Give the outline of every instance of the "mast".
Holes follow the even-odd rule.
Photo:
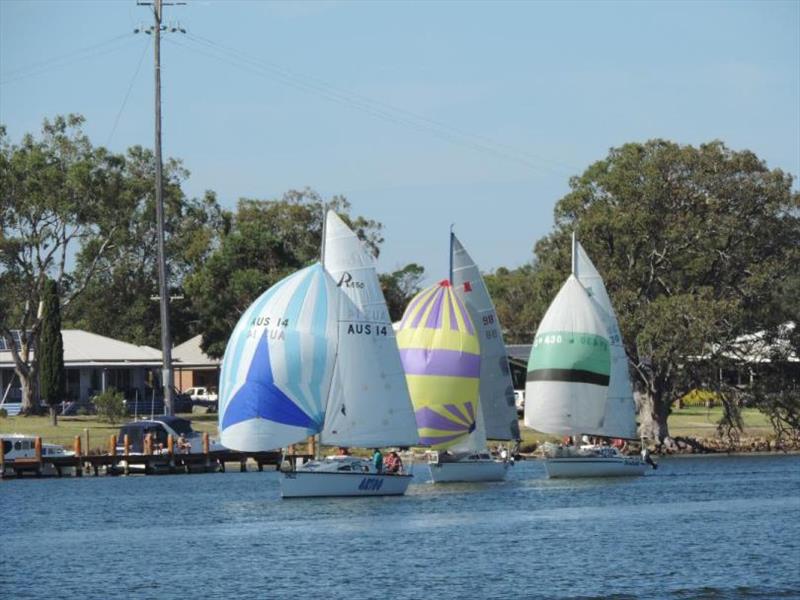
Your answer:
[[[325,269],[325,247],[327,224],[327,204],[322,204],[322,228],[320,252],[321,263],[324,271]],[[313,442],[313,452],[315,460],[319,460],[321,456],[322,432],[320,432],[311,436],[310,442]],[[337,354],[338,352],[338,343],[337,345]]]
[[[321,247],[320,252],[321,262],[324,268],[325,264],[325,243],[327,224],[327,204],[323,204],[322,209],[322,224]]]
[[[454,223],[451,223],[450,230],[450,238],[449,261],[449,265],[448,276],[451,286],[453,283],[453,260],[454,234],[453,230],[454,226]]]
[[[574,230],[573,230],[571,238],[571,273],[577,277],[578,275],[576,239],[576,234]]]

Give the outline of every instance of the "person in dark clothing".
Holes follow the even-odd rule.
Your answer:
[[[383,470],[383,456],[379,449],[375,447],[372,459],[374,469],[377,473],[381,473]]]

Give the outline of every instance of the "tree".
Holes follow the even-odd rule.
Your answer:
[[[503,332],[505,342],[511,344],[528,344],[533,340],[538,322],[552,297],[544,297],[545,290],[549,291],[550,286],[536,285],[534,264],[528,264],[513,270],[502,267],[484,277],[489,292],[494,304]]]
[[[158,278],[157,230],[153,184],[155,162],[152,152],[135,146],[127,151],[124,171],[130,198],[128,222],[116,232],[111,246],[96,265],[91,263],[92,247],[87,247],[78,256],[76,273],[80,276],[89,268],[94,268],[95,273],[83,294],[69,308],[64,317],[71,326],[141,345],[160,347],[160,304],[151,298],[159,297]],[[182,193],[181,184],[189,174],[178,161],[169,159],[164,166],[165,251],[168,268],[168,286],[171,296],[183,296],[183,282],[187,274],[199,268],[216,246],[229,223],[227,214],[221,209],[213,192],[208,191],[202,199],[189,199]],[[170,303],[172,338],[179,341],[190,338],[198,320],[186,299]]]
[[[307,189],[301,191],[291,190],[279,200],[240,200],[235,216],[230,215],[230,228],[201,267],[186,277],[185,289],[193,311],[201,324],[196,331],[203,334],[201,345],[204,352],[213,357],[223,357],[228,338],[240,316],[261,293],[289,274],[320,259],[323,220],[327,209],[334,209],[376,254],[383,240],[380,234],[381,224],[361,217],[349,217],[349,202],[339,195],[326,202],[313,190]]]
[[[121,392],[112,387],[93,397],[92,401],[95,406],[99,420],[114,424],[125,418],[127,414],[125,405],[124,396]]]
[[[57,425],[57,405],[63,401],[66,387],[63,351],[63,342],[61,331],[60,303],[57,285],[53,280],[48,279],[45,285],[43,305],[42,325],[36,350],[37,360],[39,367],[39,390],[41,398],[50,406],[50,412],[53,426]]]
[[[19,145],[9,144],[4,128],[0,128],[0,301],[0,334],[10,341],[12,328],[19,330],[20,346],[11,345],[11,353],[22,388],[22,411],[26,414],[37,410],[33,398],[33,384],[37,375],[37,366],[31,351],[42,324],[40,307],[47,278],[52,278],[63,292],[62,308],[68,306],[85,288],[94,274],[98,262],[108,249],[113,235],[125,220],[124,159],[101,148],[94,148],[80,129],[84,119],[76,114],[44,121],[40,139],[27,134]],[[68,259],[77,246],[85,247],[85,268],[79,277],[71,277],[67,270]]]
[[[641,433],[658,441],[668,438],[667,418],[674,399],[699,385],[719,391],[733,420],[737,404],[720,383],[718,374],[738,336],[757,331],[774,332],[798,311],[797,300],[787,304],[783,288],[793,280],[800,257],[799,194],[792,191],[792,176],[777,169],[771,170],[750,151],[734,152],[718,141],[695,148],[655,139],[644,144],[629,144],[611,150],[608,157],[591,165],[583,174],[570,180],[571,191],[555,205],[555,232],[536,243],[536,281],[550,299],[569,271],[570,235],[573,229],[603,276],[619,319],[640,402]]]
[[[424,275],[424,267],[413,262],[400,269],[391,273],[381,274],[379,278],[382,290],[386,300],[391,320],[395,322],[400,320],[407,306],[411,300],[421,289],[420,285]]]

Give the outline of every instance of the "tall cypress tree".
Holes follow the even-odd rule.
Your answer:
[[[57,414],[56,407],[65,397],[65,372],[63,358],[63,344],[61,328],[60,303],[57,284],[52,280],[48,280],[45,286],[43,305],[43,320],[36,354],[38,358],[40,392],[41,398],[49,405],[53,425],[57,425]]]

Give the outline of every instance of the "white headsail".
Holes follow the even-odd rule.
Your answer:
[[[454,234],[451,235],[452,285],[456,294],[466,306],[479,333],[480,355],[480,404],[483,424],[479,422],[485,429],[485,438],[500,440],[519,439],[519,428],[514,400],[514,392],[506,350],[499,321],[492,301],[477,265]]]
[[[380,446],[409,446],[418,443],[417,427],[394,332],[375,267],[375,258],[354,233],[332,210],[326,216],[324,247],[324,266],[349,301],[340,303],[340,357],[347,357],[337,362],[335,377],[321,438],[324,444],[367,447]]]

